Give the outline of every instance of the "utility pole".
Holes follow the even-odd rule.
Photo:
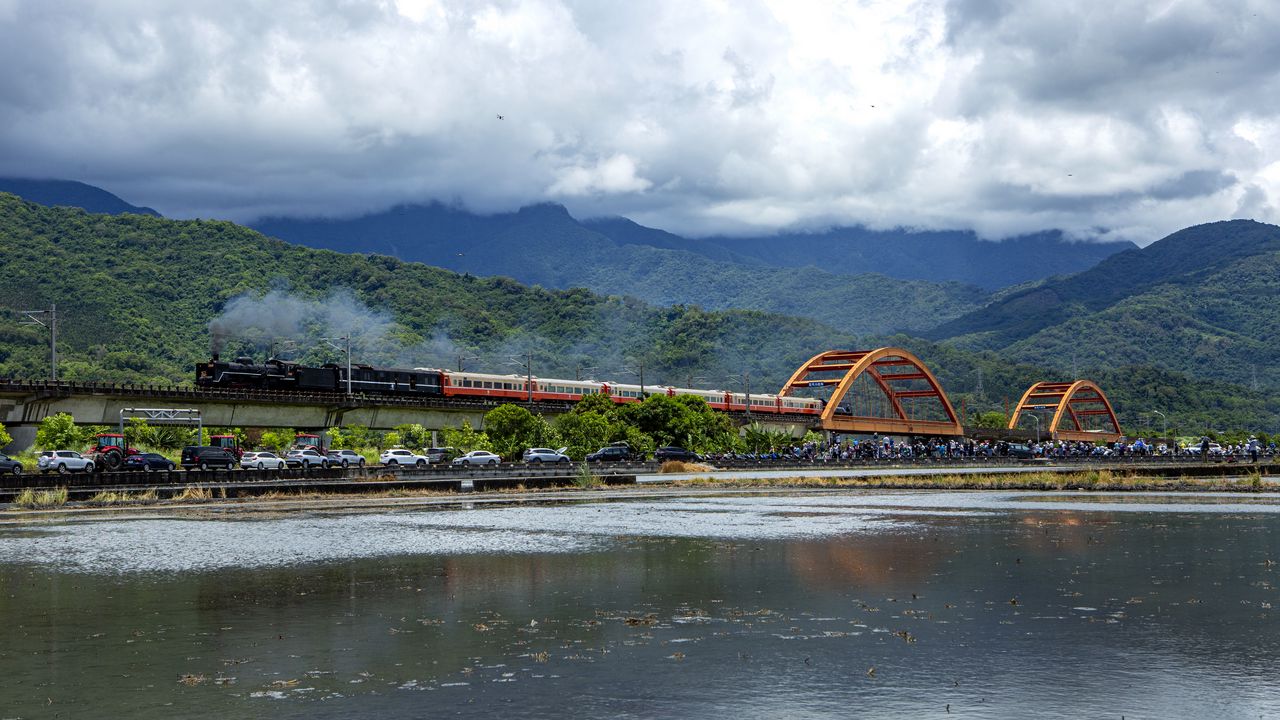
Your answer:
[[[979,365],[977,368],[977,382],[974,394],[976,400],[980,400],[984,398],[984,390],[982,369]]]
[[[646,394],[645,390],[644,373],[644,361],[638,361],[636,370],[627,366],[623,368],[628,372],[638,375],[640,390],[641,400],[643,400]]]
[[[689,372],[686,376],[687,383],[686,388],[690,389],[694,389],[694,384],[695,380],[706,380],[707,378],[703,376],[696,376]]]
[[[57,357],[57,322],[56,303],[51,303],[49,310],[25,310],[20,312],[26,319],[20,324],[29,325],[38,325],[50,329],[51,381],[57,382],[57,370],[58,366]],[[42,316],[47,316],[48,323],[41,319]]]
[[[745,407],[745,413],[749,418],[751,415],[751,401],[750,374],[749,370],[743,372],[742,376],[733,375],[729,376],[728,380],[736,384],[740,384],[744,387]]]
[[[345,344],[346,364],[346,393],[348,396],[352,395],[352,364],[351,341],[350,332],[342,337],[332,338],[322,338],[330,347],[336,350],[343,351],[344,347],[336,344],[339,340]]]
[[[530,351],[524,355],[524,360],[514,357],[511,358],[512,364],[523,367],[526,372],[526,380],[527,402],[533,402],[532,361],[532,352]]]
[[[585,371],[590,371],[598,369],[596,366],[583,366],[579,364],[575,368],[575,381],[581,381],[582,377],[582,373]]]
[[[464,365],[467,360],[476,360],[480,359],[480,356],[467,355],[463,352],[458,352],[456,356],[457,362],[457,368],[459,372],[465,371]]]

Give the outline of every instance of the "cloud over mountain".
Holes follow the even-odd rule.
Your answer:
[[[433,198],[482,210],[507,210],[540,200],[564,201],[577,216],[616,214],[684,233],[740,233],[841,224],[975,229],[989,237],[1053,228],[1091,235],[1098,227],[1142,243],[1189,224],[1239,215],[1280,222],[1280,129],[1275,106],[1280,100],[1280,8],[1263,0],[1139,2],[974,1],[836,4],[523,0],[461,2],[425,0],[172,3],[159,0],[0,0],[0,175],[73,178],[93,183],[169,215],[250,219],[267,214],[344,215]]]

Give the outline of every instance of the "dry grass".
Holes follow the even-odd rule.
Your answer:
[[[13,506],[24,509],[44,509],[60,507],[66,504],[68,495],[67,488],[60,487],[55,489],[41,490],[36,490],[29,488],[25,489],[14,499]]]
[[[659,469],[658,473],[690,473],[711,472],[715,469],[705,464],[671,460],[664,462]]]
[[[205,501],[213,499],[213,493],[210,488],[187,486],[181,493],[174,495],[172,499],[179,501]]]
[[[93,505],[110,505],[147,504],[157,502],[159,497],[153,488],[146,491],[134,493],[115,491],[100,491],[88,499],[87,503]]]

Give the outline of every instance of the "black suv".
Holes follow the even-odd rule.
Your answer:
[[[632,459],[631,453],[629,447],[623,446],[612,445],[600,449],[593,453],[588,454],[584,459],[588,462],[617,462],[628,461]]]
[[[654,454],[654,459],[658,461],[666,461],[670,460],[691,462],[695,462],[701,459],[698,454],[677,446],[665,446],[657,448]]]
[[[181,464],[184,469],[190,470],[194,469],[207,470],[221,468],[228,470],[234,470],[238,464],[238,460],[235,455],[225,448],[210,446],[187,446],[182,449]]]

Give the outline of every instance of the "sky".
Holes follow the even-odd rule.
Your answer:
[[[996,0],[827,2],[728,0],[551,0],[467,1],[437,0],[0,0],[0,175],[82,180],[173,217],[222,218],[245,222],[265,215],[350,216],[411,202],[441,201],[488,213],[546,201],[564,203],[576,217],[624,215],[644,224],[686,234],[756,234],[854,224],[877,228],[972,229],[988,239],[1053,228],[1078,236],[1150,242],[1187,225],[1239,217],[1280,223],[1280,4],[1270,0]]]

